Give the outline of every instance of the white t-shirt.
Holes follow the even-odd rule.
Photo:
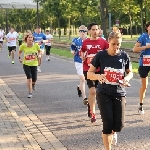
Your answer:
[[[49,38],[50,40],[54,37],[50,34],[46,35],[46,37],[47,41]],[[45,44],[45,45],[50,46],[51,46],[51,42],[49,41],[48,40]]]
[[[10,32],[6,35],[7,41],[8,39],[7,46],[11,46],[9,47],[13,46],[17,46],[16,42],[18,42],[16,40],[18,35],[17,32],[13,32],[13,33]]]
[[[0,32],[0,41],[3,41],[3,38],[4,34],[1,30]]]

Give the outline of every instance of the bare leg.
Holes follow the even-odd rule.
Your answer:
[[[30,93],[32,93],[32,79],[27,79],[27,84],[29,92]]]
[[[140,103],[143,103],[143,100],[145,96],[146,91],[148,84],[148,77],[144,78],[141,78],[141,84],[142,84],[139,92],[140,98]]]
[[[104,134],[102,133],[103,142],[104,144],[105,150],[111,150],[111,146],[113,139],[113,134]]]
[[[95,87],[91,87],[89,90],[89,92],[88,101],[90,106],[91,112],[95,114],[95,110],[96,100],[96,91]]]
[[[85,89],[85,79],[84,75],[79,75],[80,81],[80,87],[79,87],[82,93],[82,98],[85,99],[86,98]]]

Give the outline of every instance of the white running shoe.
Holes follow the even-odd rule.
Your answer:
[[[38,66],[37,69],[38,72],[41,72],[40,66]]]
[[[32,93],[29,93],[28,98],[32,98]]]
[[[140,105],[138,109],[138,113],[141,115],[145,114],[144,113],[144,111],[143,106]]]
[[[115,145],[117,145],[117,134],[116,131],[113,135],[113,140],[112,144]]]

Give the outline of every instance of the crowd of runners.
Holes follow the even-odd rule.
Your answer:
[[[107,150],[111,150],[111,144],[117,145],[117,132],[121,131],[124,125],[125,106],[126,102],[125,98],[126,94],[125,88],[130,86],[129,82],[133,75],[132,70],[132,66],[129,55],[125,52],[120,49],[121,44],[122,40],[122,34],[118,31],[112,31],[109,35],[108,39],[105,39],[102,31],[97,23],[92,23],[87,26],[81,25],[79,28],[79,37],[74,38],[71,43],[70,49],[72,54],[74,57],[75,66],[77,73],[79,77],[79,85],[77,85],[77,93],[80,98],[81,96],[83,100],[83,104],[87,106],[87,114],[90,119],[92,123],[96,122],[96,112],[95,114],[96,100],[99,108],[103,124],[102,136],[105,149]],[[28,98],[32,98],[32,90],[36,89],[35,82],[36,84],[38,72],[41,72],[41,68],[42,58],[45,53],[46,55],[46,61],[50,61],[50,53],[53,37],[48,29],[43,34],[39,25],[34,32],[29,30],[24,33],[17,33],[14,28],[10,28],[9,32],[6,34],[0,27],[0,51],[3,47],[3,41],[5,40],[7,44],[8,50],[8,58],[11,58],[11,63],[15,64],[14,60],[16,49],[19,44],[18,58],[23,65],[23,69],[27,78],[27,85],[29,92]],[[133,49],[133,52],[140,52],[139,72],[141,79],[140,97],[140,101],[138,110],[139,114],[144,114],[143,101],[148,83],[148,74],[150,70],[150,21],[146,25],[146,32],[141,35],[138,39]],[[86,82],[89,89],[87,96],[86,94]]]

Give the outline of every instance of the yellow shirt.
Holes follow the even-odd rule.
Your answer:
[[[28,66],[38,66],[38,62],[37,55],[38,57],[38,52],[40,49],[39,45],[35,43],[32,47],[27,47],[27,45],[28,44],[24,43],[20,46],[20,51],[23,51],[24,53],[23,64],[27,65]]]

